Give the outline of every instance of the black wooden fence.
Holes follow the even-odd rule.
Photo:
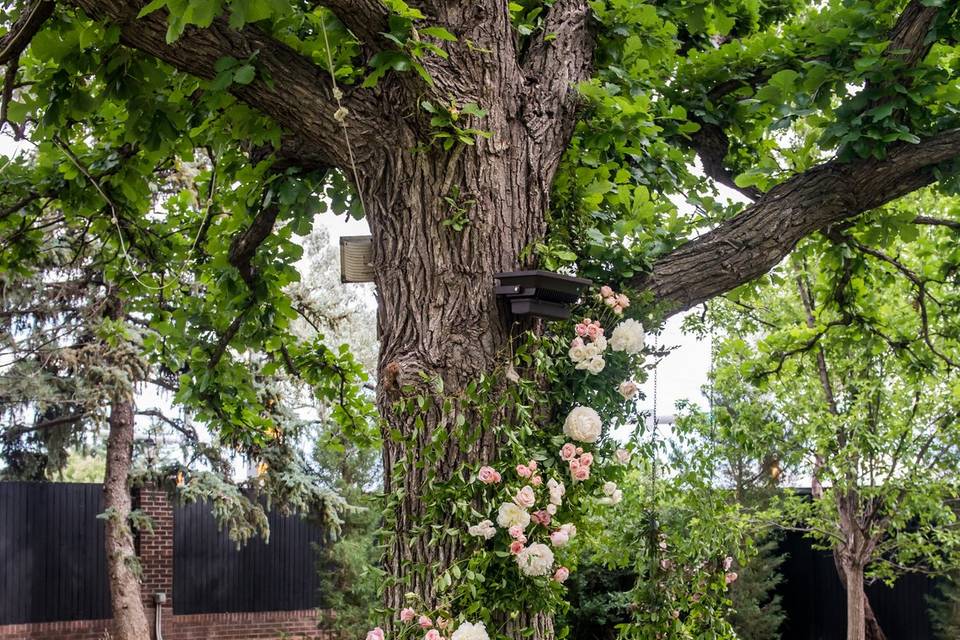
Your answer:
[[[321,530],[302,519],[269,513],[270,544],[257,537],[240,549],[228,537],[226,530],[220,530],[207,505],[198,503],[174,508],[174,578],[173,601],[175,614],[301,610],[319,606],[319,581],[316,548],[321,542]]]
[[[104,522],[96,516],[104,511],[101,484],[0,482],[0,625],[110,618],[110,601],[106,570]],[[206,505],[198,504],[174,508],[174,605],[176,614],[299,610],[310,609],[319,603],[317,564],[313,549],[322,536],[319,528],[299,518],[269,514],[271,529],[270,544],[256,539],[239,551],[218,528]]]
[[[2,482],[0,486],[0,624],[110,618],[110,607],[104,548],[104,522],[95,516],[103,511],[101,485],[84,484]]]

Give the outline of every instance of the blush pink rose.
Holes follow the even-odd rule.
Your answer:
[[[581,481],[587,480],[590,476],[590,468],[581,466],[573,473],[574,479]]]
[[[614,295],[613,289],[609,286],[605,285],[600,288],[600,294],[603,298],[607,298]]]
[[[514,555],[519,554],[524,548],[524,543],[517,541],[513,541],[510,546],[510,552]]]
[[[508,530],[508,534],[512,537],[510,538],[519,539],[524,537],[524,529],[519,525],[513,525]]]
[[[542,477],[538,475],[531,478],[531,484],[536,487],[537,486],[541,486],[542,482]]]
[[[366,637],[366,640],[384,640],[384,631],[379,627],[377,627],[370,631],[369,631]]]
[[[588,325],[584,323],[578,323],[575,327],[575,332],[579,337],[583,337],[588,335]]]
[[[519,506],[525,508],[529,508],[533,506],[536,500],[535,494],[532,487],[528,486],[525,486],[517,492],[514,498],[514,502]]]
[[[482,466],[478,473],[478,479],[485,484],[495,484],[501,482],[501,475],[496,470],[489,466]]]
[[[433,622],[429,617],[425,615],[421,615],[418,620],[418,624],[423,628],[429,628],[433,626]]]
[[[571,472],[575,472],[580,469],[581,465],[580,461],[575,458],[568,461],[569,467]]]
[[[581,337],[577,337],[572,340],[570,345],[571,349],[583,347],[586,345]]]
[[[603,335],[603,330],[598,324],[592,324],[587,327],[587,336],[592,340],[596,340],[596,338]]]
[[[568,461],[574,458],[576,454],[576,447],[571,443],[567,443],[562,446],[561,453],[561,457],[564,461]]]
[[[525,478],[529,478],[532,474],[531,469],[525,465],[521,464],[516,466],[516,471],[518,475]]]
[[[588,467],[592,465],[593,459],[593,455],[590,453],[584,453],[580,458],[580,465],[584,467]]]
[[[528,468],[532,470],[532,471],[536,471],[538,467],[538,462],[535,460],[530,460],[527,464]]]
[[[630,306],[630,302],[628,297],[624,294],[616,294],[616,303],[620,308],[625,308]]]
[[[565,582],[569,578],[570,572],[566,567],[560,566],[556,571],[553,578],[556,582],[561,583]]]
[[[561,529],[551,533],[550,536],[551,542],[554,546],[559,547],[565,546],[569,541],[569,533],[565,530]]]
[[[729,572],[725,574],[725,581],[727,585],[731,584],[738,579],[738,574],[735,572]]]
[[[424,640],[442,640],[440,633],[435,629],[431,629],[424,635]]]
[[[416,616],[414,609],[408,607],[401,610],[400,615],[400,620],[403,622],[410,622],[414,620]]]

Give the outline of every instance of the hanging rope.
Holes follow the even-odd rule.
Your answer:
[[[327,62],[332,86],[332,92],[338,107],[333,116],[340,124],[344,135],[345,145],[347,150],[358,198],[360,202],[362,214],[366,217],[366,209],[362,194],[362,190],[358,175],[354,154],[346,121],[350,111],[342,103],[343,93],[336,83],[335,68],[331,48],[329,43],[326,25],[324,17],[324,10],[320,10],[321,27],[326,53]]]

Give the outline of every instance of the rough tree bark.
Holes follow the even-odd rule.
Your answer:
[[[129,522],[131,510],[131,499],[128,481],[131,466],[134,435],[134,406],[131,397],[115,397],[111,406],[105,477],[103,487],[107,512],[105,541],[113,618],[113,640],[147,640],[151,636],[141,597],[139,576],[136,570],[137,558],[133,535]]]
[[[433,23],[442,25],[458,37],[457,43],[444,43],[450,58],[430,57],[423,62],[436,83],[430,87],[415,74],[390,74],[376,89],[344,88],[343,104],[350,112],[343,125],[333,115],[338,106],[325,71],[253,25],[235,31],[220,17],[207,29],[188,28],[176,43],[165,42],[166,17],[162,11],[137,19],[143,0],[68,0],[90,16],[119,26],[123,43],[200,77],[213,78],[215,61],[226,55],[241,59],[257,53],[258,77],[247,85],[230,87],[237,97],[282,124],[288,136],[284,141],[285,162],[336,167],[353,174],[344,134],[353,141],[357,176],[374,239],[381,353],[378,402],[388,428],[412,436],[413,421],[390,410],[405,384],[421,385],[420,374],[439,377],[447,390],[456,390],[503,362],[511,328],[493,296],[493,274],[520,267],[520,250],[544,236],[550,186],[573,127],[577,102],[575,85],[588,77],[593,53],[588,0],[556,0],[546,14],[544,31],[553,37],[518,51],[506,4],[500,0],[416,2]],[[887,161],[826,162],[762,196],[741,215],[659,261],[650,275],[634,282],[676,313],[769,271],[804,236],[933,182],[935,164],[960,155],[960,132],[954,130],[914,145],[891,149]],[[400,490],[402,498],[396,514],[398,536],[390,570],[401,583],[390,591],[388,605],[399,606],[402,592],[413,589],[428,601],[434,596],[431,576],[410,570],[410,563],[426,562],[442,568],[459,553],[455,547],[427,549],[419,534],[423,472],[416,467],[422,443],[442,417],[428,412],[424,431],[409,450],[385,437],[384,468],[405,460],[405,475],[387,480],[387,491]],[[431,142],[431,127],[416,105],[425,98],[439,104],[477,102],[489,115],[470,125],[492,132],[492,138],[446,152]],[[324,2],[360,40],[368,54],[377,50],[387,17],[385,6],[375,0],[328,0]],[[492,455],[496,444],[487,437],[468,452],[450,442],[439,475]],[[457,188],[471,224],[460,234],[441,224],[451,214],[442,200]],[[516,624],[535,627],[534,640],[552,637],[550,620],[521,618]]]

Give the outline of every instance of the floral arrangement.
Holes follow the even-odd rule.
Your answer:
[[[606,286],[587,304],[590,315],[581,315],[577,321],[549,325],[554,332],[543,335],[527,334],[517,347],[508,369],[524,372],[505,376],[514,386],[514,411],[510,424],[492,426],[508,445],[500,449],[497,460],[483,460],[473,469],[465,469],[462,483],[452,482],[435,501],[443,505],[460,504],[466,516],[460,523],[459,538],[468,547],[464,558],[435,579],[444,595],[442,603],[420,603],[419,611],[411,606],[399,610],[394,637],[430,640],[488,640],[500,630],[488,630],[492,611],[503,611],[501,602],[508,599],[516,611],[555,611],[565,597],[563,584],[572,573],[577,555],[572,547],[585,514],[595,508],[615,508],[625,497],[618,483],[632,461],[632,453],[612,439],[611,430],[637,419],[638,376],[643,376],[645,336],[641,321],[623,317],[630,304],[629,297]],[[385,640],[383,629],[370,630],[366,640]],[[408,593],[412,605],[417,597]]]

